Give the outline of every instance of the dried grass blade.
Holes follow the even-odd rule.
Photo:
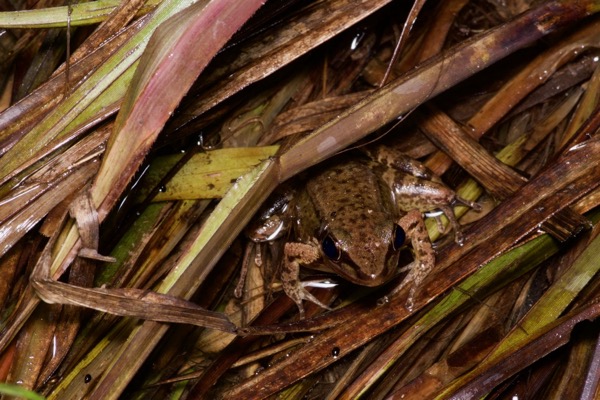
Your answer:
[[[229,0],[223,0],[195,4],[184,12],[175,15],[156,30],[141,61],[139,69],[126,96],[116,122],[115,132],[109,141],[109,147],[93,189],[93,197],[98,208],[101,220],[108,213],[129,183],[165,123],[196,78],[212,58],[251,15],[262,5],[264,1],[254,0],[241,3]],[[197,40],[204,35],[207,40]]]
[[[552,285],[537,302],[518,325],[502,341],[487,358],[474,369],[454,382],[451,386],[444,390],[442,396],[446,397],[455,390],[466,391],[471,390],[475,387],[479,388],[478,394],[483,394],[498,384],[500,377],[497,373],[501,366],[502,362],[514,357],[515,350],[520,351],[540,340],[540,335],[551,328],[555,327],[554,323],[566,309],[600,269],[600,264],[597,263],[596,256],[600,250],[600,230],[597,226],[593,232],[585,249],[567,270]],[[529,354],[522,358],[521,367],[529,365],[556,347],[549,344],[541,355],[535,355]],[[563,320],[567,325],[571,324],[571,319],[579,314],[575,313]],[[574,323],[582,320],[574,318]],[[569,335],[564,335],[566,341]],[[491,374],[496,379],[491,379]]]
[[[430,106],[428,114],[419,114],[420,125],[429,139],[446,154],[468,172],[473,178],[479,182],[494,196],[500,199],[510,196],[522,186],[528,180],[490,154],[458,124],[446,114],[440,110]]]
[[[594,20],[563,40],[551,49],[540,55],[516,76],[499,90],[496,96],[491,99],[469,120],[468,124],[472,129],[473,137],[479,137],[488,130],[503,117],[531,91],[545,82],[559,67],[575,57],[587,48],[598,47],[600,40],[600,21]]]
[[[500,161],[508,162],[503,154],[508,154],[506,150],[509,146],[498,153],[497,158],[492,156],[460,126],[449,117],[439,110],[433,110],[426,118],[421,118],[421,124],[428,137],[446,155],[455,161],[471,175],[473,179],[480,183],[494,196],[499,199],[503,199],[515,193],[522,185],[526,183],[527,179]],[[555,236],[558,240],[564,241],[580,232],[584,227],[588,226],[587,220],[569,209],[565,209],[548,221],[544,222],[544,229]],[[465,198],[475,200],[482,192],[473,181],[469,180],[458,192]],[[460,216],[467,210],[464,206],[457,209],[456,215]],[[429,228],[437,229],[432,222],[427,224]],[[517,160],[511,159],[510,165],[514,165]]]
[[[36,29],[58,28],[67,27],[68,6],[48,8],[31,10],[4,12],[0,12],[0,28],[6,28]],[[70,22],[71,27],[89,25],[101,22],[107,19],[110,15],[122,2],[119,0],[100,0],[71,5]],[[154,7],[160,3],[160,0],[147,0],[143,8],[138,11],[137,15],[139,16],[151,11]]]
[[[475,397],[484,394],[503,381],[532,363],[567,343],[570,339],[570,335],[576,324],[585,320],[594,321],[600,314],[600,302],[596,301],[589,304],[545,325],[541,329],[531,336],[523,346],[509,351],[506,357],[498,361],[499,368],[489,374],[480,376],[456,390],[447,390],[437,396],[441,399],[461,399]]]
[[[200,103],[188,112],[194,115],[202,114],[247,86],[270,75],[296,59],[390,3],[390,0],[369,0],[358,2],[350,0],[337,0],[326,2],[321,2],[317,8],[311,4],[297,19],[289,22],[277,29],[269,31],[268,36],[256,39],[232,60],[228,61],[225,68],[215,71],[207,77],[207,82],[213,84],[203,95]],[[179,120],[178,125],[184,125],[191,117],[186,117]]]
[[[426,0],[415,0],[412,6],[406,21],[404,24],[396,45],[393,52],[392,56],[384,75],[380,86],[384,86],[387,82],[391,72],[392,68],[396,63],[400,54],[402,53],[407,45],[409,36],[412,29],[417,20],[417,18],[422,9],[425,4]]]
[[[180,257],[179,263],[165,279],[157,291],[186,299],[192,295],[235,237],[230,230],[241,229],[248,221],[268,195],[273,182],[278,175],[276,165],[273,160],[267,160],[248,174],[242,177],[219,203],[204,225],[195,241],[190,247],[188,252]],[[119,358],[114,361],[90,397],[94,399],[117,398],[138,368],[165,332],[166,327],[151,321],[147,321],[133,331],[123,346]],[[248,197],[256,201],[247,202]]]
[[[506,281],[506,277],[513,279],[526,273],[559,250],[557,244],[547,235],[543,235],[516,248],[486,265],[459,285],[457,289],[452,291],[421,318],[413,324],[414,328],[409,330],[392,343],[375,361],[371,362],[368,368],[345,390],[342,398],[356,398],[368,391],[369,387],[382,377],[391,366],[395,362],[413,345],[416,340],[427,334],[453,312],[468,304],[474,298],[483,298],[502,288],[497,283]],[[428,389],[434,392],[440,388],[430,387]],[[457,372],[458,368],[454,368],[452,372]],[[445,382],[439,381],[440,386]]]
[[[581,160],[597,158],[600,154],[600,140],[591,140],[571,150],[554,165],[523,187],[518,195],[506,201],[489,214],[487,218],[477,223],[469,230],[463,248],[456,245],[449,247],[438,256],[438,274],[425,282],[421,290],[424,297],[415,300],[414,312],[419,309],[472,273],[480,266],[488,262],[533,230],[542,222],[592,189],[600,183],[600,166],[587,164]],[[342,356],[364,344],[373,337],[384,332],[407,318],[412,313],[405,308],[405,297],[401,295],[392,299],[390,303],[354,317],[353,324],[356,328],[350,336],[345,326],[337,327],[323,333],[312,342],[280,363],[229,391],[227,395],[240,399],[263,398],[334,362],[338,357],[332,357],[331,352],[334,347],[339,348]]]
[[[159,25],[174,14],[189,6],[192,0],[164,0],[155,12],[137,21],[121,34],[114,36],[114,44],[111,40],[105,54],[93,53],[81,61],[89,61],[83,65],[76,64],[71,67],[70,76],[77,80],[78,86],[57,106],[61,99],[64,82],[64,76],[60,79],[54,78],[48,88],[40,89],[36,94],[23,100],[0,115],[0,125],[8,130],[3,132],[2,145],[4,150],[9,149],[0,160],[0,175],[2,183],[16,175],[27,166],[33,164],[40,155],[52,150],[45,147],[53,140],[63,138],[69,134],[68,126],[76,120],[80,125],[87,121],[97,121],[98,116],[94,111],[112,106],[115,101],[119,101],[123,96],[140,57],[146,46],[151,35]],[[25,109],[33,109],[35,105],[44,111],[41,115],[45,114],[44,121],[36,124],[23,138],[24,131],[31,128],[32,123],[41,117],[37,113],[35,118],[27,118],[21,122]],[[98,98],[102,99],[109,104],[99,104]],[[125,78],[117,86],[115,81]],[[16,128],[10,125],[17,120]]]
[[[207,310],[190,302],[184,301],[176,297],[159,294],[144,290],[128,288],[113,288],[109,289],[95,288],[84,288],[47,279],[37,279],[31,283],[38,294],[45,302],[75,305],[94,309],[98,311],[110,313],[116,315],[127,316],[162,322],[183,323],[201,326],[232,333],[236,331],[236,327],[223,313]]]
[[[409,74],[376,91],[355,106],[298,143],[292,148],[281,156],[282,181],[332,155],[370,133],[408,112],[420,104],[520,48],[524,47],[547,34],[574,21],[585,17],[600,8],[598,2],[588,1],[589,8],[575,6],[570,2],[564,0],[548,2],[523,14],[517,18],[490,31],[477,36],[424,63]],[[554,15],[552,20],[546,19],[547,15]]]

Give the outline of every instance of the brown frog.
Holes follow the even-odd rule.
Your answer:
[[[289,233],[291,240],[285,244],[283,266],[281,277],[284,291],[297,305],[302,316],[304,299],[329,309],[306,290],[299,278],[300,266],[334,273],[355,284],[372,287],[381,285],[391,279],[398,271],[400,249],[410,240],[415,260],[403,269],[410,271],[395,292],[412,284],[406,307],[412,307],[412,300],[416,290],[435,264],[435,255],[422,216],[424,212],[436,217],[445,214],[454,230],[456,243],[462,243],[462,235],[451,206],[458,202],[479,211],[479,204],[461,198],[422,164],[401,153],[380,149],[366,153],[369,157],[339,157],[313,169],[302,187],[291,193],[280,196],[274,205],[261,214],[251,237],[256,242],[275,240]]]

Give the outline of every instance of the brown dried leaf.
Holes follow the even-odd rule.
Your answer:
[[[355,313],[352,317],[353,334],[349,335],[344,324],[321,334],[312,342],[282,362],[229,391],[228,395],[238,398],[262,398],[278,391],[307,375],[328,365],[337,359],[331,356],[332,348],[338,348],[343,355],[366,343],[373,337],[389,329],[404,320],[413,312],[431,301],[484,264],[503,252],[527,234],[535,230],[539,224],[598,185],[600,181],[600,166],[591,165],[581,160],[594,159],[600,156],[600,140],[591,140],[568,152],[553,165],[521,189],[517,196],[510,198],[495,209],[484,219],[473,225],[466,235],[465,246],[452,245],[438,255],[438,274],[425,282],[421,291],[422,297],[415,300],[414,309],[410,311],[405,308],[405,297],[401,295],[390,300],[389,304],[361,313]]]

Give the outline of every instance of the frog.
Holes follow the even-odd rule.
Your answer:
[[[461,245],[464,239],[461,228],[453,211],[453,206],[461,204],[480,211],[480,204],[461,198],[437,176],[420,162],[399,151],[383,147],[360,150],[359,154],[338,156],[312,169],[297,188],[282,191],[271,204],[258,214],[248,236],[253,241],[259,243],[285,238],[280,280],[285,293],[297,306],[301,318],[305,317],[303,301],[310,301],[325,309],[330,309],[309,292],[299,278],[301,267],[332,273],[353,284],[369,287],[377,287],[386,283],[399,273],[408,273],[391,294],[395,294],[410,285],[406,307],[411,309],[417,290],[435,266],[435,252],[424,222],[424,215],[436,218],[440,232],[445,232],[439,216],[445,214],[454,232],[455,241]],[[404,267],[398,268],[401,250],[408,246],[412,247],[413,261]]]

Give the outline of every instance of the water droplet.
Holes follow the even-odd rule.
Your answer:
[[[365,35],[364,31],[359,33],[357,33],[352,40],[350,48],[353,51],[357,49],[362,39]]]
[[[332,349],[331,353],[333,357],[334,358],[338,358],[340,354],[340,348],[336,346]]]

